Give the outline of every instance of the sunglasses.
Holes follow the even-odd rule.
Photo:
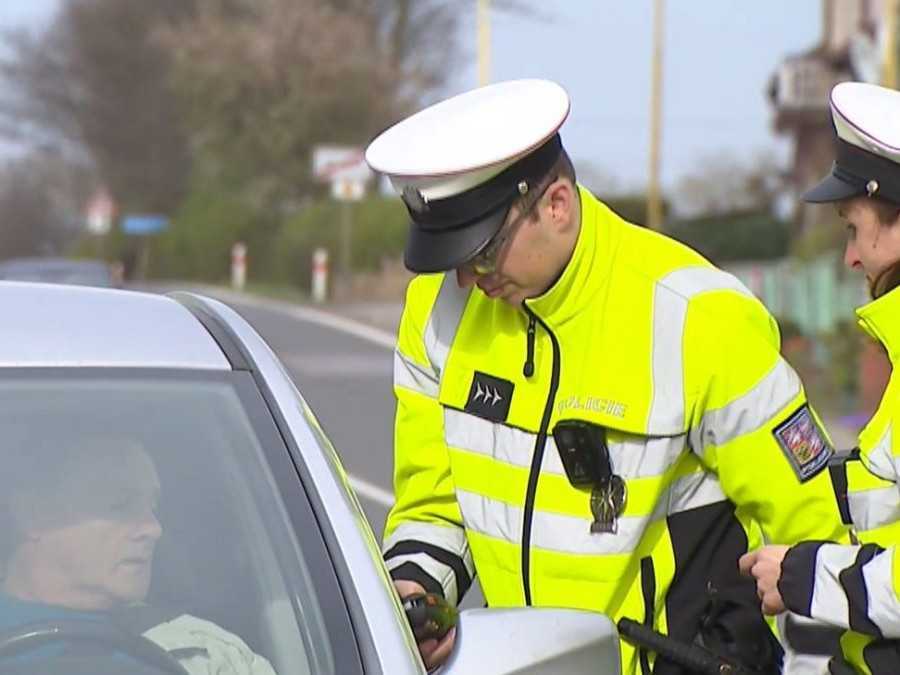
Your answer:
[[[555,177],[544,185],[531,203],[523,206],[517,217],[506,223],[483,245],[481,249],[464,264],[479,276],[490,275],[496,271],[499,255],[508,239],[514,234],[520,224],[530,216],[533,208],[542,197],[551,184],[556,181],[557,177]],[[527,183],[523,183],[526,193],[527,191]]]

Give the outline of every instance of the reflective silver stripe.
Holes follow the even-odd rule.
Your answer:
[[[801,391],[801,383],[797,373],[780,357],[770,372],[753,388],[742,396],[722,408],[707,411],[703,416],[699,425],[690,432],[691,446],[701,457],[703,448],[710,446],[721,446],[735,439],[750,433],[762,427],[789,404]]]
[[[390,571],[406,563],[412,563],[418,566],[427,574],[439,582],[443,590],[445,598],[454,606],[459,600],[459,595],[455,573],[452,568],[438,561],[424,553],[400,555],[386,560],[386,565]]]
[[[460,288],[456,281],[454,272],[446,273],[424,332],[425,349],[435,374],[440,378],[446,363],[450,348],[454,339],[463,313],[470,294],[470,290]]]
[[[439,382],[434,374],[403,355],[398,349],[394,351],[394,385],[437,399],[439,390]]]
[[[532,518],[531,544],[532,548],[579,555],[604,555],[630,552],[636,548],[651,517],[623,517],[618,519],[616,534],[590,534],[591,519],[551,513],[535,510]],[[457,497],[468,528],[487,536],[521,546],[521,530],[523,519],[523,508],[462,490],[457,490]]]
[[[384,540],[383,549],[386,552],[401,541],[422,541],[452,553],[463,560],[470,575],[474,575],[474,568],[469,547],[463,527],[437,525],[428,523],[406,522],[400,525]]]
[[[849,508],[854,525],[859,529],[865,531],[886,525],[900,520],[900,490],[895,484],[887,487],[882,488],[848,492],[848,498]]]
[[[681,478],[673,482],[670,488],[669,514],[672,514],[724,501],[726,498],[717,478],[713,474],[704,472],[698,472]]]
[[[878,442],[874,447],[863,452],[861,458],[866,467],[874,474],[884,479],[893,481],[897,479],[898,472],[892,452],[892,423],[889,423]]]
[[[628,553],[636,549],[649,523],[665,518],[670,501],[669,496],[664,493],[656,503],[653,512],[647,515],[620,517],[617,522],[617,532],[613,534],[591,534],[590,529],[592,518],[565,515],[537,510],[533,510],[531,544],[534,548],[576,555],[604,555]],[[524,507],[507,503],[457,488],[457,497],[467,528],[493,538],[521,546],[521,531]],[[706,484],[699,486],[692,492],[681,486],[682,494],[677,503],[683,508],[693,508],[722,500],[721,491],[716,492],[716,486]]]
[[[846,568],[855,563],[860,547],[829,544],[823,544],[818,550],[816,559],[811,614],[812,618],[826,621],[847,628],[849,627],[849,616],[848,601],[838,575]]]
[[[648,422],[648,429],[656,435],[681,433],[684,429],[683,334],[689,299],[706,291],[731,290],[753,297],[743,284],[733,276],[716,268],[698,267],[687,267],[672,272],[658,281],[654,293],[653,340],[653,395]]]
[[[536,434],[498,424],[452,409],[444,409],[445,440],[450,447],[492,458],[496,461],[523,468],[530,468],[534,449]],[[642,478],[662,475],[680,455],[685,445],[685,435],[669,437],[647,437],[628,434],[622,441],[609,442],[611,460],[615,473],[627,478]],[[548,438],[542,465],[542,472],[557,475],[566,475],[553,438],[551,434]]]
[[[382,550],[385,554],[398,543],[404,541],[420,541],[444,550],[461,559],[471,579],[475,577],[475,570],[470,548],[463,527],[437,525],[426,523],[406,522],[398,526],[384,541]],[[424,553],[419,554],[405,554],[391,557],[386,562],[389,569],[394,569],[404,562],[414,562],[428,574],[441,584],[447,598],[455,603],[458,599],[458,590],[455,575],[452,568]],[[452,589],[453,595],[449,594]]]
[[[869,617],[879,628],[886,638],[900,638],[900,602],[894,589],[893,584],[892,567],[893,557],[896,553],[896,547],[892,547],[877,555],[863,567],[863,576],[867,591]]]

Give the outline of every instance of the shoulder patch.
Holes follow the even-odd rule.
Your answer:
[[[775,429],[773,433],[800,481],[805,482],[825,468],[834,451],[807,404],[806,403]]]

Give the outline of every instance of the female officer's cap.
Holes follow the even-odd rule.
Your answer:
[[[569,113],[569,96],[559,84],[544,80],[529,79],[503,82],[476,89],[439,102],[407,118],[382,133],[367,148],[366,159],[373,170],[388,176],[404,201],[412,220],[404,258],[407,269],[419,273],[448,271],[463,264],[481,250],[500,228],[512,203],[550,171],[563,149],[557,132]]]
[[[846,81],[835,86],[831,92],[830,103],[835,134],[835,158],[831,172],[818,184],[804,194],[803,199],[809,202],[831,202],[862,195],[874,196],[900,205],[900,92],[871,84]]]

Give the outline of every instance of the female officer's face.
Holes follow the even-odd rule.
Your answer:
[[[883,271],[900,259],[900,223],[896,222],[888,224],[882,222],[878,212],[866,197],[858,197],[839,204],[838,213],[846,221],[847,233],[847,242],[844,255],[844,262],[847,267],[863,272],[871,285]]]

